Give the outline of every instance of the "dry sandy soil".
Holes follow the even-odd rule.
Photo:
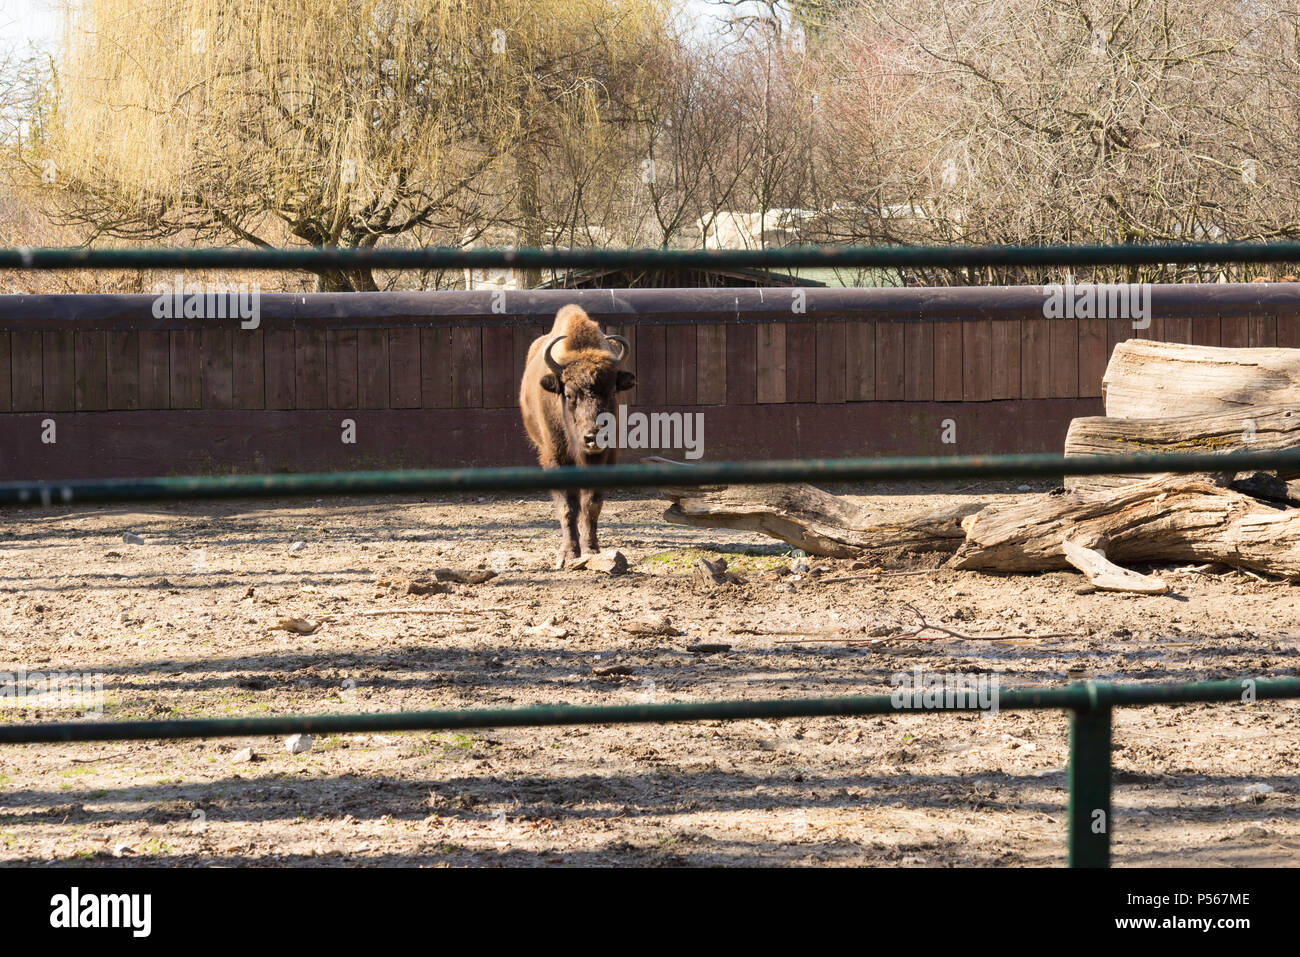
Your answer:
[[[623,494],[606,505],[603,544],[629,556],[629,575],[549,570],[556,537],[548,497],[367,498],[8,510],[0,524],[0,667],[103,673],[105,718],[128,719],[806,696],[888,692],[895,672],[996,673],[1002,687],[1057,684],[1084,677],[1145,681],[1296,675],[1300,624],[1295,588],[1234,574],[1163,570],[1175,587],[1171,596],[1076,595],[1077,574],[997,577],[954,572],[873,578],[843,562],[812,561],[822,575],[778,576],[771,570],[794,561],[787,547],[755,535],[667,526],[652,494]],[[0,747],[0,862],[147,865],[684,865],[1060,865],[1064,859],[1066,716],[1058,711],[831,719],[319,737],[308,753],[288,754],[281,740],[246,739]],[[1116,715],[1114,854],[1118,865],[1291,865],[1300,845],[1300,701],[1119,710]],[[782,638],[839,630],[860,637],[911,627],[904,601],[962,633],[1072,632],[1045,640],[782,644]],[[434,594],[397,594],[377,579],[421,579],[440,567],[498,569],[496,578]],[[909,509],[1016,493],[1002,484],[944,492],[906,488],[872,491]],[[746,575],[745,583],[708,592],[691,583],[692,561],[720,554]],[[669,617],[679,636],[629,635],[626,622],[654,615]],[[67,720],[75,713],[7,709],[0,721]],[[311,635],[270,629],[287,616],[322,623]],[[731,645],[726,653],[692,654],[685,647],[706,641]],[[361,612],[437,608],[448,616]]]

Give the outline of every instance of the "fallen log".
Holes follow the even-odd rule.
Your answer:
[[[1180,476],[1162,475],[1142,483],[1115,489],[1109,495],[1049,494],[1032,496],[1010,504],[989,506],[963,520],[966,539],[946,567],[990,571],[1029,572],[1072,567],[1062,544],[1067,540],[1082,547],[1100,550],[1110,562],[1147,562],[1170,561],[1215,562],[1300,581],[1300,510],[1275,507],[1238,492]]]
[[[1072,420],[1065,441],[1065,456],[1197,453],[1227,454],[1240,451],[1267,451],[1300,447],[1300,409],[1299,405],[1247,406],[1232,410],[1171,417],[1130,419],[1111,416],[1083,417]],[[1064,484],[1068,491],[1089,494],[1151,480],[1153,474],[1068,476]],[[1232,472],[1196,477],[1217,485],[1226,485],[1232,480]]]
[[[670,523],[699,527],[727,528],[763,533],[812,554],[830,557],[876,557],[890,561],[906,553],[954,553],[966,538],[961,526],[962,518],[983,506],[979,502],[958,510],[912,516],[870,508],[804,483],[762,486],[723,486],[661,489],[661,493],[674,503],[662,515]]]
[[[1300,349],[1214,347],[1136,339],[1131,339],[1116,345],[1101,382],[1106,415],[1115,418],[1158,418],[1230,411],[1253,405],[1300,405]]]

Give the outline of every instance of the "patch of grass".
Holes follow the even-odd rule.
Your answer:
[[[736,549],[710,549],[695,547],[668,550],[648,556],[644,559],[645,564],[671,570],[685,570],[692,566],[698,559],[703,558],[713,561],[720,557],[725,558],[730,569],[738,571],[765,571],[788,563],[791,552],[776,546],[756,546]]]

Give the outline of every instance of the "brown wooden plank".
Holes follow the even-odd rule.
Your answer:
[[[964,394],[964,329],[966,322],[954,321],[932,322],[934,358],[933,369],[933,400],[938,401],[961,401]]]
[[[1277,323],[1275,317],[1270,314],[1259,314],[1250,316],[1249,325],[1249,341],[1251,347],[1264,348],[1274,348],[1277,344]]]
[[[666,331],[663,325],[638,325],[636,329],[635,343],[636,347],[637,404],[645,406],[663,405],[666,401]]]
[[[42,354],[43,350],[42,335],[38,332],[16,332],[12,333],[11,350],[11,369],[12,409],[16,412],[41,410],[44,402],[42,377],[43,361]]]
[[[0,331],[0,412],[9,412],[12,408],[11,377],[11,340],[9,331]]]
[[[107,384],[107,361],[108,341],[106,332],[97,330],[76,333],[74,341],[75,363],[75,402],[77,411],[101,411],[108,408]]]
[[[665,327],[665,402],[669,405],[695,405],[697,400],[698,359],[697,354],[697,328],[692,324],[676,324]]]
[[[109,331],[107,335],[106,380],[106,394],[107,408],[114,410],[135,410],[140,408],[140,334],[132,331]]]
[[[1058,398],[1072,398],[1078,396],[1079,384],[1079,319],[1050,319],[1049,337],[1050,367],[1049,395]]]
[[[870,321],[852,321],[845,324],[845,396],[847,401],[872,401],[875,397],[875,323]]]
[[[233,407],[242,410],[260,410],[266,408],[264,334],[262,329],[245,330],[241,328],[233,330],[233,365],[232,369]]]
[[[357,331],[358,362],[358,406],[362,409],[387,409],[390,402],[390,367],[388,330],[383,328],[366,328]],[[444,359],[444,368],[448,367]]]
[[[143,410],[164,410],[170,408],[170,333],[164,330],[140,332],[138,360],[139,376],[139,408]]]
[[[266,329],[264,333],[265,383],[266,408],[270,410],[294,409],[296,405],[295,331],[291,329]]]
[[[815,401],[817,394],[817,353],[816,330],[812,322],[804,319],[786,323],[785,344],[786,374],[786,401],[802,403]]]
[[[1218,347],[1220,343],[1220,322],[1218,316],[1190,319],[1190,335],[1192,344]]]
[[[328,404],[331,409],[358,409],[359,386],[358,335],[355,329],[328,330],[326,338],[327,352],[327,364]]]
[[[1250,317],[1246,315],[1234,315],[1220,314],[1220,343],[1221,347],[1238,348],[1248,347],[1250,343]]]
[[[1285,313],[1278,313],[1277,318],[1276,335],[1278,348],[1300,348],[1300,315]]]
[[[964,401],[988,401],[993,398],[992,337],[992,325],[989,319],[973,319],[962,322],[962,397]]]
[[[303,325],[295,330],[296,359],[295,372],[296,407],[300,409],[323,409],[328,407],[327,344],[324,328]]]
[[[451,332],[449,326],[421,329],[421,363],[422,403],[424,408],[450,408],[452,404],[451,353]]]
[[[900,400],[904,398],[906,385],[905,330],[908,323],[897,321],[883,321],[876,324],[876,355],[875,396],[877,400]]]
[[[1054,323],[1063,320],[1028,318],[1021,322],[1021,379],[1022,395],[1026,398],[1050,398],[1050,344],[1051,328]]]
[[[1080,397],[1100,397],[1102,380],[1109,357],[1107,350],[1107,320],[1101,319],[1080,320],[1078,352],[1078,393]]]
[[[701,405],[721,405],[727,402],[727,328],[724,324],[710,323],[696,326],[697,341],[696,346],[697,365],[696,402]]]
[[[75,407],[75,346],[73,332],[43,332],[42,336],[43,380],[43,411],[73,411]]]
[[[997,400],[1021,398],[1021,321],[1017,319],[1003,320],[990,321],[990,399]]]
[[[1192,335],[1192,319],[1184,317],[1163,317],[1154,321],[1157,327],[1157,338],[1161,341],[1181,343],[1190,343]]]
[[[786,342],[787,328],[785,323],[763,323],[755,326],[756,344],[756,402],[761,404],[786,402],[787,375]]]
[[[509,326],[489,326],[483,328],[483,376],[484,406],[490,408],[507,408],[517,404],[518,382],[514,376],[513,331]]]
[[[451,348],[452,403],[455,408],[479,408],[483,406],[482,351],[482,327],[475,325],[459,325],[452,328]]]
[[[847,357],[846,353],[847,337],[846,322],[831,322],[819,322],[815,324],[816,343],[815,398],[818,403],[841,403],[847,400]]]
[[[726,331],[726,404],[731,405],[754,405],[757,401],[758,357],[757,350],[757,324],[731,324]]]
[[[194,331],[172,330],[170,334],[170,369],[169,400],[171,409],[202,409],[202,361],[200,332]]]
[[[905,356],[905,375],[904,398],[908,401],[932,401],[934,397],[934,324],[928,321],[906,323],[904,340]]]
[[[233,333],[230,327],[214,327],[203,330],[200,335],[202,407],[206,409],[233,409]]]
[[[388,329],[389,380],[390,408],[420,408],[422,401],[420,330],[416,327]],[[504,358],[508,368],[507,377],[513,372],[510,351],[509,328],[497,326],[495,330],[506,335]]]

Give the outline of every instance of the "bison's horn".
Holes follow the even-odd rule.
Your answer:
[[[606,339],[611,342],[617,343],[620,347],[620,351],[616,354],[616,362],[621,362],[628,353],[630,346],[629,342],[625,337],[618,335],[607,335]]]
[[[551,340],[546,347],[544,353],[544,357],[547,365],[554,374],[558,376],[562,374],[563,370],[563,366],[553,358],[552,351],[555,346],[567,336],[558,336]]]

